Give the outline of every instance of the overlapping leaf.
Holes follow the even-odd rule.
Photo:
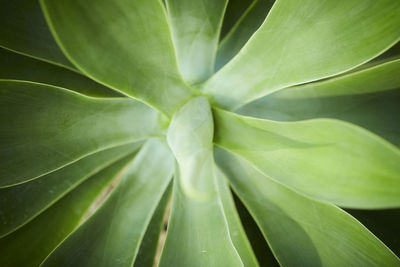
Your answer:
[[[124,168],[132,159],[132,155],[129,155],[102,171],[86,181],[77,188],[58,201],[51,207],[33,220],[18,230],[9,235],[0,239],[0,266],[13,266],[36,267],[78,226],[88,213],[98,199],[104,192],[104,191],[118,176]]]
[[[62,52],[56,43],[49,29],[38,1],[26,0],[14,0],[16,1],[0,0],[1,7],[0,12],[0,37],[0,46],[29,56],[71,69],[75,69]]]
[[[212,148],[213,124],[210,107],[207,100],[203,97],[197,97],[185,104],[174,116],[168,130],[167,139],[177,161],[174,183],[174,191],[171,214],[165,245],[161,257],[160,266],[243,266],[243,263],[231,239],[227,221],[218,191]]]
[[[134,143],[134,144],[113,148],[99,152],[82,159],[59,170],[48,174],[38,179],[12,187],[4,188],[0,189],[0,208],[1,212],[0,221],[0,237],[13,231],[34,218],[48,207],[88,178],[119,159],[131,153],[139,147],[141,143]]]
[[[212,95],[216,104],[222,107],[233,109],[260,97],[282,88],[312,81],[338,74],[353,68],[375,57],[398,41],[400,37],[400,2],[388,0],[374,0],[352,1],[343,0],[333,1],[305,0],[307,1],[289,0],[285,1],[277,1],[274,5],[266,20],[236,57],[202,86],[204,92]]]
[[[178,69],[166,15],[161,2],[157,0],[140,0],[136,1],[126,0],[115,1],[103,0],[72,1],[67,0],[42,0],[41,2],[52,31],[63,50],[73,63],[84,73],[95,80],[125,94],[139,99],[169,115],[179,106],[191,96],[192,92],[183,82]]]
[[[340,209],[333,205],[312,200],[299,194],[285,186],[275,181],[236,156],[218,149],[217,158],[219,164],[227,174],[235,190],[243,201],[257,222],[281,265],[286,266],[398,266],[400,261],[389,249],[355,219]]]
[[[400,123],[394,123],[400,121],[400,74],[400,60],[395,60],[356,72],[346,75],[324,81],[284,89],[253,102],[239,109],[238,112],[245,115],[274,120],[292,121],[316,118],[333,118],[347,121],[359,125],[376,133],[397,145],[400,145]]]
[[[23,80],[47,84],[61,87],[81,93],[89,96],[98,97],[117,97],[122,95],[115,91],[105,87],[89,79],[83,75],[55,65],[29,57],[4,49],[0,48],[0,62],[3,62],[0,66],[0,79],[19,80]]]
[[[0,84],[0,123],[5,126],[0,133],[0,187],[8,186],[30,180],[50,172],[92,153],[111,147],[140,140],[160,133],[159,118],[158,113],[141,103],[128,98],[106,99],[90,98],[64,89],[30,82],[10,81],[2,80]]]
[[[198,83],[210,77],[213,72],[214,67],[214,63],[222,20],[228,0],[206,0],[198,1],[176,0],[166,0],[169,16],[171,23],[180,69],[185,80],[192,84]]]
[[[400,150],[374,135],[358,127],[340,121],[325,119],[320,119],[298,122],[278,122],[245,117],[221,110],[215,110],[214,116],[216,125],[215,141],[217,145],[245,158],[269,176],[311,196],[346,207],[363,208],[379,208],[400,207]]]
[[[132,163],[126,170],[117,187],[111,194],[107,200],[91,218],[59,246],[45,261],[41,266],[74,266],[78,265],[89,266],[132,266],[145,232],[155,210],[172,176],[173,170],[173,158],[165,143],[159,140],[152,140],[145,144]]]

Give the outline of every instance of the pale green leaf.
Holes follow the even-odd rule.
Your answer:
[[[108,149],[94,154],[80,160],[63,168],[34,180],[26,183],[11,187],[0,189],[0,237],[10,233],[31,220],[88,178],[116,161],[138,149],[141,143],[134,143],[134,144]]]
[[[400,123],[400,60],[395,60],[350,74],[322,81],[285,89],[272,94],[255,101],[239,109],[238,113],[259,118],[286,121],[292,121],[316,118],[333,118],[347,121],[356,124],[374,132],[399,146],[400,146]]]
[[[244,230],[234,203],[233,197],[232,197],[229,186],[226,179],[225,175],[217,168],[216,172],[218,189],[225,216],[226,216],[228,226],[231,239],[237,251],[240,256],[244,266],[248,267],[253,266],[259,266],[256,258],[253,252]]]
[[[93,203],[96,202],[111,183],[120,173],[123,169],[132,159],[134,155],[130,155],[107,168],[86,181],[74,190],[69,193],[40,215],[30,222],[11,234],[5,237],[0,239],[0,266],[20,267],[36,267],[72,232],[76,229],[92,207]]]
[[[167,139],[177,161],[174,183],[172,206],[168,227],[167,235],[159,266],[244,266],[232,242],[222,204],[218,192],[212,146],[213,132],[213,123],[211,111],[208,101],[203,97],[197,97],[185,104],[173,117],[167,133]]]
[[[64,55],[56,43],[47,25],[38,0],[0,0],[1,7],[0,10],[0,46],[17,52],[29,56],[71,69],[76,70]]]
[[[261,25],[265,19],[275,0],[255,0],[252,4],[221,42],[218,49],[217,53],[215,70],[217,71],[230,61],[239,51],[246,43],[249,39],[254,33]]]
[[[169,115],[189,98],[192,92],[184,83],[179,72],[170,32],[164,8],[160,0],[121,0],[117,1],[101,0],[72,1],[68,0],[41,0],[50,27],[60,46],[69,58],[83,73],[97,81],[125,94],[141,100]]]
[[[180,69],[185,80],[191,84],[195,84],[205,80],[213,74],[215,57],[219,38],[220,31],[222,24],[222,20],[228,0],[202,0],[198,1],[176,0],[166,0],[166,3],[171,24]]]
[[[159,114],[143,104],[132,99],[125,98],[110,98],[106,99],[90,98],[64,89],[29,82],[7,81],[2,80],[0,84],[0,123],[2,127],[0,134],[0,187],[21,183],[45,174],[97,151],[115,146],[137,141],[151,136],[160,134]]]
[[[0,65],[0,79],[19,80],[23,80],[47,84],[62,87],[66,89],[72,90],[85,95],[96,97],[117,97],[122,95],[116,91],[110,89],[95,82],[80,74],[58,66],[32,58],[21,55],[5,49],[0,48],[0,60],[3,64]]]
[[[333,205],[313,200],[301,195],[258,171],[242,159],[219,149],[216,156],[218,163],[227,175],[233,187],[245,204],[259,225],[278,260],[282,266],[400,266],[400,260],[378,239],[361,224],[347,213]]]
[[[331,1],[309,0],[300,1],[296,0],[282,0],[275,3],[265,21],[235,58],[202,86],[203,91],[213,97],[215,104],[227,108],[232,109],[275,91],[289,86],[308,82],[335,75],[351,69],[372,59],[397,42],[400,38],[400,1],[384,0],[363,0],[355,1],[341,0]]]
[[[108,266],[112,267],[121,266],[132,266],[145,232],[157,205],[168,185],[173,173],[173,157],[166,144],[159,140],[154,139],[145,144],[135,158],[118,184],[109,197],[93,216],[63,242],[45,261],[41,266]]]
[[[400,206],[400,150],[376,136],[358,127],[341,121],[326,119],[319,119],[297,122],[278,122],[251,118],[220,110],[214,110],[214,117],[216,125],[216,130],[214,142],[218,145],[246,159],[267,175],[293,188],[310,196],[337,204],[344,207],[363,208],[387,208]]]

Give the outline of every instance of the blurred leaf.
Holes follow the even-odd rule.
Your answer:
[[[221,200],[222,205],[228,226],[230,235],[232,242],[241,258],[244,266],[259,266],[251,246],[244,230],[234,203],[225,175],[217,168],[216,173],[217,184],[218,190]]]
[[[174,183],[172,205],[165,244],[161,255],[160,266],[243,266],[241,259],[232,242],[218,190],[212,149],[213,129],[212,115],[208,101],[203,97],[197,97],[187,103],[175,113],[168,130],[167,137],[168,143],[177,160]]]
[[[228,2],[223,19],[223,22],[220,35],[220,40],[223,39],[234,26],[242,16],[252,4],[259,0],[228,0]]]
[[[179,63],[182,74],[184,78],[188,83],[193,84],[198,83],[205,80],[211,76],[213,72],[216,52],[218,43],[220,30],[222,25],[222,20],[228,0],[204,0],[198,1],[176,0],[166,0],[167,7],[170,20]]]
[[[400,257],[400,229],[399,225],[400,219],[400,209],[388,209],[386,210],[345,210],[349,213],[356,218],[366,227],[372,232],[390,248],[395,253]]]
[[[399,146],[400,146],[400,124],[395,122],[400,122],[400,60],[396,60],[357,72],[319,82],[311,83],[281,90],[251,103],[238,110],[240,114],[266,119],[285,121],[292,121],[316,118],[333,118],[347,121],[356,124],[374,132]]]
[[[52,64],[18,54],[5,49],[0,48],[0,62],[5,63],[0,65],[0,79],[21,80],[36,82],[62,87],[66,89],[72,90],[85,95],[96,97],[113,97],[122,96],[120,93],[105,87],[95,82],[80,74]]]
[[[151,136],[160,134],[159,117],[158,113],[143,104],[132,99],[106,99],[90,98],[64,89],[29,82],[11,81],[2,80],[0,84],[0,122],[3,128],[0,134],[0,187],[8,186],[24,182],[33,179],[62,167],[90,154],[107,148],[137,141]]]
[[[88,178],[116,161],[138,149],[141,143],[136,143],[109,149],[93,154],[63,168],[48,174],[32,181],[11,187],[0,189],[0,226],[0,237],[10,233],[28,222],[45,210],[55,202]]]
[[[122,179],[105,202],[92,217],[62,243],[45,261],[41,266],[132,266],[147,227],[156,208],[171,179],[173,172],[173,157],[165,144],[159,140],[152,140],[144,145],[124,174]]]
[[[0,19],[0,46],[37,59],[43,60],[47,62],[75,70],[73,66],[64,55],[56,43],[47,25],[38,0],[1,0]]]
[[[239,51],[246,43],[249,39],[254,33],[261,25],[265,19],[275,0],[255,0],[253,3],[231,30],[220,43],[217,54],[215,71],[217,71],[230,61]]]
[[[340,121],[325,119],[320,119],[298,122],[278,122],[251,118],[220,110],[214,110],[214,117],[216,128],[214,142],[219,146],[246,159],[266,175],[310,196],[346,207],[361,208],[384,208],[400,206],[400,150],[376,136],[358,127]]]
[[[280,266],[274,256],[261,231],[254,220],[252,216],[234,192],[232,192],[238,214],[240,217],[243,227],[250,242],[257,259],[261,266],[276,267]]]
[[[73,1],[69,0],[41,0],[48,22],[60,46],[68,57],[84,74],[109,87],[140,100],[158,109],[166,114],[170,115],[191,96],[192,92],[183,82],[178,69],[166,15],[160,0],[122,0],[116,1],[100,0]]]
[[[264,23],[234,59],[203,85],[203,92],[212,95],[215,104],[221,107],[232,109],[283,88],[294,85],[305,83],[343,73],[364,63],[375,57],[397,42],[400,38],[400,1],[384,0],[372,0],[352,1],[344,0],[330,1],[308,0],[302,1],[294,0],[276,1]]]
[[[51,207],[26,225],[9,235],[0,239],[0,249],[1,253],[0,262],[0,266],[10,266],[37,267],[47,256],[54,249],[76,228],[91,206],[116,177],[121,174],[121,170],[132,160],[133,154],[128,156],[110,166],[86,181],[64,197],[58,201]]]
[[[258,171],[249,164],[235,156],[222,150],[217,150],[216,159],[230,180],[233,187],[259,225],[278,260],[282,266],[398,266],[400,261],[392,252],[360,223],[342,210],[331,204],[316,201],[303,196],[290,189]]]
[[[134,267],[143,267],[154,266],[157,254],[159,253],[159,245],[161,236],[164,231],[165,219],[168,208],[170,202],[172,189],[172,182],[170,182],[156,209],[150,222],[147,227],[147,229],[142,241],[137,255],[134,263]]]

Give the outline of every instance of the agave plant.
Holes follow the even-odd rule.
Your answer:
[[[253,0],[40,0],[2,0],[0,14],[0,123],[0,266],[233,266],[399,266],[400,239],[400,48],[400,1],[396,0]]]

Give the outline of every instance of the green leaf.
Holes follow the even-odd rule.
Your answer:
[[[38,177],[62,167],[92,153],[108,148],[137,141],[151,136],[160,134],[159,117],[158,113],[143,104],[132,99],[123,98],[105,99],[91,98],[60,88],[28,82],[2,80],[0,84],[0,123],[3,127],[0,133],[0,187],[8,186],[24,182]]]
[[[400,209],[387,209],[385,210],[345,210],[349,213],[356,218],[366,227],[370,230],[381,240],[395,253],[400,257],[400,229],[398,226],[400,219]]]
[[[232,242],[218,190],[212,149],[213,129],[212,115],[208,101],[203,97],[197,97],[188,102],[174,114],[167,135],[168,143],[174,154],[177,162],[174,183],[172,206],[165,244],[161,255],[160,266],[244,266]]]
[[[118,1],[100,0],[73,1],[67,0],[41,0],[47,20],[58,43],[70,60],[84,73],[91,78],[120,92],[138,99],[158,109],[169,116],[194,93],[184,84],[179,72],[164,8],[160,0],[122,0]]]
[[[399,146],[400,146],[400,124],[395,122],[400,121],[400,74],[400,60],[395,60],[363,70],[323,81],[284,89],[253,102],[237,110],[241,114],[266,119],[289,121],[302,120],[316,118],[333,118],[347,121],[356,124],[374,132]]]
[[[400,206],[400,150],[376,136],[358,127],[341,121],[326,119],[318,119],[299,122],[278,122],[251,118],[220,110],[214,110],[216,129],[214,143],[246,159],[267,175],[297,190],[310,196],[346,207],[361,208],[387,208]]]
[[[387,247],[360,223],[348,214],[334,205],[313,200],[299,194],[285,186],[275,181],[257,170],[243,160],[222,150],[218,150],[216,157],[218,163],[229,178],[234,189],[247,207],[259,225],[278,260],[282,266],[398,266],[400,261]]]
[[[169,17],[171,21],[172,30],[181,72],[185,80],[191,84],[195,84],[205,80],[213,74],[215,57],[219,38],[219,35],[222,24],[222,20],[228,0],[204,0],[198,1],[176,0],[166,0]]]
[[[0,223],[1,227],[0,232],[0,237],[10,233],[28,222],[45,210],[55,202],[88,178],[116,161],[138,149],[141,143],[134,143],[134,144],[113,148],[99,152],[82,159],[59,170],[48,174],[32,181],[11,187],[0,189],[0,212],[1,210]]]
[[[0,62],[5,63],[0,65],[0,79],[19,80],[23,80],[47,84],[62,87],[66,89],[72,90],[85,95],[96,97],[113,97],[122,96],[121,94],[97,83],[80,74],[52,64],[18,54],[5,49],[0,48]]]
[[[37,267],[73,230],[77,228],[86,215],[89,210],[115,178],[121,175],[121,170],[132,160],[133,154],[128,156],[110,166],[86,181],[57,202],[51,207],[33,220],[18,230],[9,235],[0,239],[0,249],[1,253],[0,262],[0,266],[10,266]]]
[[[203,92],[212,96],[215,103],[221,107],[232,109],[283,88],[324,78],[342,73],[366,62],[375,57],[394,44],[400,39],[400,2],[389,0],[367,0],[353,1],[343,0],[331,1],[309,0],[302,1],[294,0],[276,1],[264,23],[252,37],[235,58],[202,86]]]
[[[140,267],[155,266],[156,257],[159,256],[159,248],[162,236],[160,236],[164,234],[164,228],[166,221],[167,212],[171,197],[172,187],[173,183],[171,182],[165,192],[157,207],[149,224],[140,246],[137,256],[134,263],[134,267]]]
[[[6,0],[1,1],[0,18],[0,46],[22,54],[28,56],[77,71],[64,55],[56,43],[49,29],[38,1],[36,0],[15,0],[11,1]]]
[[[223,22],[220,35],[220,40],[224,38],[242,16],[254,2],[259,1],[257,0],[229,0],[226,8],[223,20]]]
[[[239,51],[246,43],[249,39],[254,33],[261,25],[265,19],[275,0],[255,0],[252,4],[221,42],[217,51],[216,64],[215,70],[217,71],[230,61]]]
[[[261,231],[254,220],[252,216],[238,197],[233,191],[232,194],[234,198],[236,209],[240,218],[247,237],[251,244],[255,255],[256,255],[257,259],[261,266],[276,267],[280,266],[274,256],[272,252]]]
[[[223,208],[226,218],[229,230],[230,236],[235,247],[237,251],[240,256],[244,266],[259,266],[259,265],[253,251],[242,225],[237,211],[228,185],[226,176],[217,168],[216,172],[217,180],[218,190]]]
[[[140,151],[122,179],[106,201],[93,216],[63,242],[45,261],[41,266],[132,266],[147,227],[156,208],[162,196],[168,185],[173,173],[173,158],[165,143],[159,140],[150,140]]]

